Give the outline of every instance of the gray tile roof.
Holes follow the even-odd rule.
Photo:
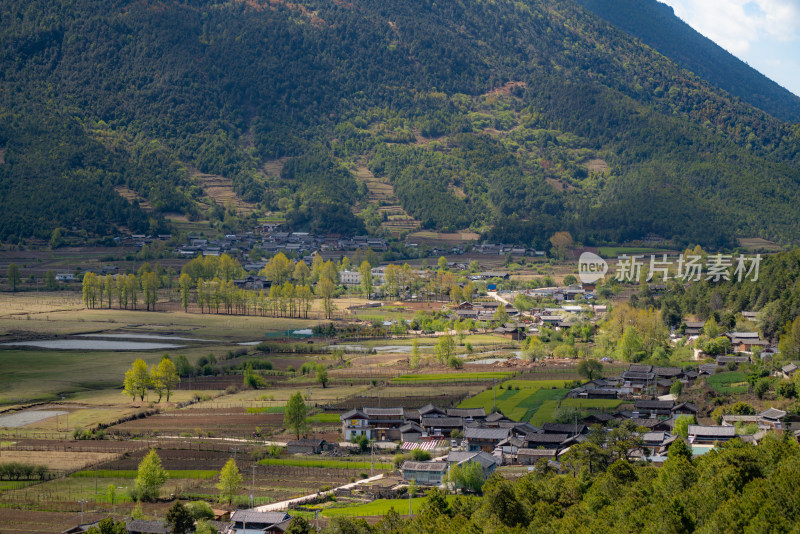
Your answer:
[[[554,449],[538,449],[526,448],[522,448],[517,451],[518,456],[523,456],[546,457],[554,457],[557,455],[557,451]]]
[[[473,428],[469,427],[465,429],[465,439],[482,440],[495,440],[499,441],[508,437],[511,429],[503,428]]]
[[[461,428],[463,425],[463,420],[459,417],[422,417],[422,426],[428,428],[428,427],[441,428]]]
[[[271,525],[283,522],[290,517],[286,512],[261,512],[254,510],[235,510],[231,516],[231,522],[249,523],[256,524],[266,524]]]
[[[553,434],[536,433],[527,435],[524,439],[526,443],[561,443],[565,441],[571,437],[567,434]]]
[[[368,419],[368,416],[362,412],[356,409],[352,409],[340,415],[340,420],[344,421],[348,419]]]
[[[761,418],[777,420],[782,418],[786,416],[787,412],[773,408],[772,407],[767,410],[758,414]]]
[[[363,409],[363,413],[371,417],[404,417],[404,411],[402,407],[394,408],[382,408],[366,407]]]
[[[724,437],[731,438],[735,437],[735,427],[731,426],[715,426],[693,425],[688,425],[688,434],[691,436],[714,437]]]
[[[438,472],[443,472],[447,470],[448,462],[423,462],[407,461],[402,464],[401,471],[415,471]]]
[[[164,521],[153,521],[138,519],[134,519],[127,523],[126,528],[128,532],[133,532],[153,534],[167,534],[171,531]]]
[[[486,416],[484,408],[447,408],[447,415],[453,417],[461,417],[466,418],[470,417],[475,418],[482,418]]]

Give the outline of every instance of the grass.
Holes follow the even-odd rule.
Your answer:
[[[289,459],[280,459],[268,458],[259,461],[260,465],[297,467],[339,469],[354,469],[369,470],[373,464],[367,461],[328,460]],[[393,468],[393,464],[376,462],[373,466],[379,470],[389,470]]]
[[[748,392],[748,386],[745,373],[738,371],[731,371],[719,373],[709,376],[706,380],[707,384],[716,392],[722,394],[740,394]]]
[[[253,414],[262,414],[266,413],[273,414],[281,414],[285,412],[285,406],[271,406],[269,407],[250,407],[246,408],[246,413]]]
[[[71,474],[70,476],[76,478],[103,478],[134,479],[137,477],[137,470],[82,470]],[[167,470],[168,479],[201,479],[199,480],[213,479],[219,475],[219,471],[209,470]]]
[[[393,507],[399,514],[404,515],[408,514],[409,502],[410,502],[413,513],[418,513],[427,499],[426,497],[417,497],[410,499],[377,499],[369,503],[339,508],[330,508],[323,510],[321,514],[325,517],[358,516],[382,516],[389,512]],[[451,502],[458,497],[454,495],[449,495],[445,498]],[[478,497],[466,497],[474,499]]]
[[[535,426],[540,426],[547,422],[552,422],[554,418],[554,411],[558,408],[559,400],[549,400],[544,402],[532,417],[530,423]]]
[[[474,373],[452,373],[412,374],[402,375],[392,379],[392,383],[429,382],[455,382],[478,381],[488,381],[505,379],[511,376],[512,372],[476,372]]]
[[[616,409],[626,401],[618,399],[546,399],[538,408],[531,418],[530,423],[535,426],[540,426],[544,423],[549,422],[553,422],[556,410],[560,407],[571,407],[578,408],[585,413],[591,411],[607,411]],[[561,390],[566,394],[567,390]]]
[[[568,390],[563,388],[567,380],[509,380],[501,384],[505,389],[498,389],[496,393],[496,405],[498,410],[511,419],[519,421],[528,421],[532,415],[538,411],[542,404],[548,401],[561,399]],[[476,408],[483,407],[487,413],[491,411],[495,405],[495,392],[492,388],[478,394],[462,402],[458,407],[465,408]]]
[[[326,423],[340,423],[340,414],[336,413],[320,413],[306,418],[306,422]]]
[[[562,380],[558,379],[542,380],[530,380],[512,379],[501,384],[506,388],[510,387],[514,388],[527,389],[559,388],[563,388],[568,382],[572,382],[572,380]]]
[[[615,257],[625,254],[629,255],[634,254],[646,254],[659,252],[663,252],[666,249],[660,248],[634,247],[599,247],[599,255],[606,258]]]

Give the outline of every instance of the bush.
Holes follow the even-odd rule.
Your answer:
[[[195,501],[189,503],[186,505],[193,518],[196,520],[207,519],[214,519],[214,515],[213,510],[209,503],[202,501]]]
[[[416,449],[411,452],[411,456],[414,461],[422,462],[431,460],[431,454],[427,451],[425,451],[420,449]]]

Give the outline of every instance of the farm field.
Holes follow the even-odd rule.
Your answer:
[[[454,372],[452,373],[411,374],[402,375],[392,379],[392,383],[399,384],[404,384],[420,382],[466,382],[470,381],[474,382],[502,380],[510,377],[514,373],[508,372]]]
[[[549,385],[551,381],[544,381],[547,385],[538,388],[531,386],[517,390],[510,387],[503,389],[498,388],[496,392],[492,388],[460,403],[459,408],[483,408],[488,414],[495,406],[495,401],[498,410],[510,420],[528,422],[543,404],[550,401],[557,401],[563,398],[568,390]]]
[[[545,380],[541,381],[529,380],[510,380],[502,383],[497,389],[489,389],[462,402],[458,407],[465,408],[474,408],[483,407],[488,414],[496,406],[501,413],[513,420],[528,422],[544,403],[561,400],[568,390],[563,387],[567,381],[563,380]]]
[[[562,400],[546,400],[539,408],[530,421],[533,426],[540,426],[546,422],[552,422],[556,411],[560,407],[573,407],[581,409],[583,414],[601,411],[612,411],[624,404],[624,400],[614,399],[599,399],[595,400],[583,399],[564,399]]]
[[[738,371],[730,371],[715,374],[710,376],[706,379],[706,383],[717,393],[725,395],[746,393],[748,390],[748,385],[745,373]]]
[[[426,498],[422,497],[417,497],[409,499],[377,499],[369,503],[350,506],[346,507],[328,508],[324,509],[321,513],[324,517],[340,517],[344,516],[353,517],[383,516],[392,508],[400,514],[404,515],[408,514],[410,504],[412,513],[418,513]],[[473,499],[478,497],[469,497],[450,495],[446,496],[447,501],[451,503],[457,498],[468,499]]]

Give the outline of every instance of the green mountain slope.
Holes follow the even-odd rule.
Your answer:
[[[0,215],[0,238],[27,234],[15,220],[26,219],[25,204],[14,200],[62,179],[65,173],[29,145],[15,143],[14,124],[36,123],[79,155],[61,164],[81,169],[88,139],[106,154],[100,186],[78,180],[74,185],[87,193],[124,185],[150,201],[156,212],[148,218],[134,205],[130,216],[158,227],[160,213],[177,211],[204,217],[202,184],[193,182],[189,168],[230,178],[238,195],[265,210],[282,213],[291,227],[345,233],[380,232],[380,223],[352,169],[366,163],[378,179],[389,180],[403,208],[426,228],[445,230],[471,228],[493,238],[543,246],[555,231],[567,230],[584,243],[635,239],[652,232],[685,244],[730,245],[741,235],[791,241],[799,239],[800,129],[726,94],[568,0],[401,2],[311,0],[293,3],[276,0],[165,2],[75,0],[67,8],[54,0],[8,0],[0,8],[0,140],[6,145],[6,164],[0,166],[0,202],[13,208]],[[53,226],[71,224],[68,215],[58,215],[27,233],[46,237]],[[83,126],[67,133],[48,127],[65,121]],[[280,172],[265,171],[277,157],[290,157]],[[134,223],[109,217],[106,226]]]
[[[660,52],[681,66],[695,73],[716,86],[782,120],[790,122],[800,122],[800,97],[785,89],[731,54],[675,16],[672,8],[655,0],[576,0],[579,4]]]

